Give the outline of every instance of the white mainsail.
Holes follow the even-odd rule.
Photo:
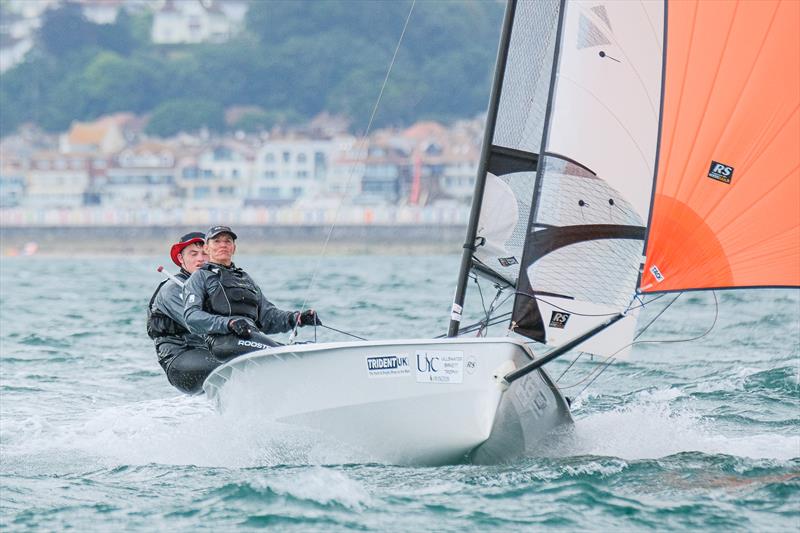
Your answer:
[[[618,313],[628,311],[626,318],[581,345],[578,350],[607,355],[621,355],[634,336],[637,313],[631,306],[636,286],[656,164],[663,50],[664,2],[605,1],[564,3],[550,97],[549,114],[543,134],[536,186],[511,329],[551,345],[561,344]]]

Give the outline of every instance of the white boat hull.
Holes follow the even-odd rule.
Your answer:
[[[462,462],[468,457],[477,462],[501,462],[535,452],[536,443],[557,425],[571,422],[569,410],[563,398],[543,371],[536,371],[508,386],[501,381],[502,376],[531,360],[530,350],[522,343],[511,339],[457,339],[403,340],[293,345],[258,351],[237,358],[217,368],[204,383],[204,391],[223,410],[249,410],[255,405],[267,419],[321,431],[363,453],[365,461],[377,461],[395,464],[434,465]]]

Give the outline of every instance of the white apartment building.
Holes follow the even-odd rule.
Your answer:
[[[147,142],[126,149],[119,153],[114,164],[110,165],[105,174],[105,178],[94,184],[95,191],[99,197],[101,205],[115,207],[169,207],[177,203],[174,196],[175,188],[176,158],[174,152],[169,146],[158,143]]]
[[[22,203],[24,207],[45,208],[78,207],[84,204],[84,195],[90,183],[90,158],[84,155],[72,154],[64,154],[56,152],[39,152],[33,157],[31,165],[25,176],[25,197]]]
[[[225,42],[238,30],[238,24],[220,8],[219,2],[212,0],[162,0],[160,8],[155,11],[151,33],[151,38],[154,44],[178,44],[185,43],[192,44],[204,42]]]
[[[342,138],[334,154],[334,158],[331,163],[324,189],[329,196],[337,198],[354,198],[362,193],[362,182],[366,171],[367,147],[367,142],[358,140],[352,137]]]
[[[333,164],[341,153],[352,143],[352,137],[338,137],[333,139],[271,139],[260,148],[256,155],[253,178],[248,196],[247,203],[251,205],[279,205],[293,203],[301,198],[307,199],[324,198],[329,191],[327,181]]]
[[[222,142],[211,146],[202,151],[195,157],[181,162],[180,169],[176,176],[176,185],[184,206],[240,207],[249,193],[253,174],[255,151],[246,146]]]

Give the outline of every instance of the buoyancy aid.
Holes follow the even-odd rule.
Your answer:
[[[167,315],[158,309],[153,309],[153,305],[157,296],[164,285],[170,281],[168,278],[160,283],[152,295],[147,308],[147,318],[146,327],[148,336],[153,339],[170,336],[182,336],[189,333],[187,329]],[[182,271],[175,276],[182,280],[188,279],[188,273]]]
[[[241,316],[249,318],[257,323],[258,318],[258,309],[260,301],[258,288],[248,274],[241,269],[235,267],[227,268],[212,264],[207,264],[201,267],[218,275],[220,287],[210,295],[204,303],[204,307],[207,312],[224,316]]]

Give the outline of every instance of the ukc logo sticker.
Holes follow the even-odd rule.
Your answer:
[[[463,383],[464,359],[463,351],[431,351],[426,350],[415,352],[416,372],[416,376],[417,382],[425,383],[444,384]]]
[[[570,313],[555,311],[553,311],[551,315],[549,326],[553,328],[564,329],[570,316]]]
[[[731,184],[734,168],[732,167],[712,160],[708,173],[708,177],[727,184]]]

